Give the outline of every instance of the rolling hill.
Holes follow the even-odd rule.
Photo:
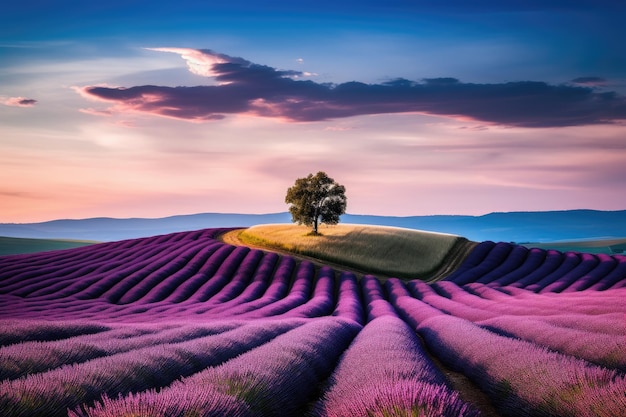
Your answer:
[[[381,279],[368,273],[359,279],[352,273],[282,254],[223,243],[218,237],[233,229],[211,228],[96,244],[73,249],[0,257],[0,407],[4,416],[95,417],[128,415],[173,416],[393,416],[618,416],[626,407],[626,353],[622,347],[625,333],[626,257],[533,249],[511,243],[484,241],[474,247],[455,270],[430,285],[418,279]]]

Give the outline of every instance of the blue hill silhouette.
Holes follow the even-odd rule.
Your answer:
[[[527,242],[548,242],[562,240],[576,240],[626,237],[626,211],[568,210],[564,211],[492,213],[480,216],[454,215],[414,216],[403,217],[349,214],[342,215],[342,223],[354,223],[400,227],[460,235],[474,241],[502,241],[522,243]],[[280,213],[258,214],[208,213],[174,216],[154,219],[142,218],[95,218],[72,220],[55,220],[46,222],[21,224],[11,223],[0,223],[0,236],[36,238],[60,238],[110,241],[151,236],[182,231],[221,227],[248,227],[256,224],[285,223],[291,222],[290,214],[286,212]]]

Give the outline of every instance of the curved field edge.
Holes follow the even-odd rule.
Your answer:
[[[442,279],[457,267],[476,244],[460,236],[392,227],[349,224],[322,227],[320,235],[310,235],[308,227],[286,224],[259,225],[226,233],[223,237],[224,241],[263,248],[284,251],[292,254],[316,259],[324,263],[329,263],[340,268],[351,269],[367,274],[376,274],[379,278],[392,277],[407,279],[421,279],[427,281]]]

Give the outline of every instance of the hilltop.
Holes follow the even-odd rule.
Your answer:
[[[365,225],[343,224],[332,226],[322,225],[319,229],[322,235],[310,236],[310,228],[291,224],[274,224],[272,225],[259,225],[226,233],[222,238],[227,243],[258,246],[263,249],[276,249],[343,269],[349,269],[361,274],[375,274],[380,277],[417,278],[435,279],[441,274],[455,268],[476,244],[460,236],[393,227]]]

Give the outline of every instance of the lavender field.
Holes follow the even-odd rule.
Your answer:
[[[456,270],[439,282],[361,277],[284,255],[225,244],[216,238],[227,229],[209,229],[92,245],[68,250],[0,257],[0,408],[2,416],[164,416],[347,416],[610,416],[626,416],[626,257],[533,249],[508,243],[480,242]],[[458,373],[465,384],[481,392],[489,404],[480,403],[448,375]]]

